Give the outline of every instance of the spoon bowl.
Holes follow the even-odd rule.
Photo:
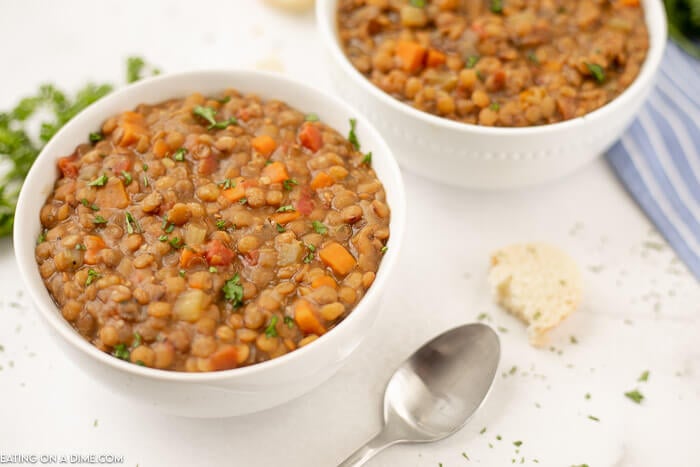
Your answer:
[[[403,442],[419,443],[436,441],[444,438],[461,429],[481,405],[487,396],[494,380],[500,358],[500,345],[498,335],[488,326],[478,323],[453,328],[434,338],[419,349],[398,368],[387,385],[384,401],[384,426],[381,432],[342,463],[338,467],[360,466],[386,447]]]

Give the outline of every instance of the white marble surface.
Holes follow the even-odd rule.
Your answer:
[[[700,345],[700,288],[657,235],[602,159],[577,174],[553,184],[524,191],[486,194],[441,187],[407,173],[409,228],[398,274],[391,281],[380,318],[362,347],[336,376],[303,398],[267,412],[234,419],[214,420],[179,419],[146,411],[103,390],[62,357],[62,350],[49,341],[18,281],[10,241],[0,242],[0,447],[0,454],[111,453],[125,456],[125,465],[147,467],[172,466],[332,466],[379,428],[382,388],[395,367],[417,346],[437,332],[487,313],[493,325],[502,327],[502,371],[486,404],[464,430],[442,442],[429,445],[393,447],[371,462],[370,466],[504,466],[519,463],[566,467],[585,463],[592,467],[700,466]],[[88,79],[117,81],[123,74],[123,58],[138,53],[168,71],[213,67],[272,67],[297,78],[312,80],[324,88],[328,86],[312,16],[284,16],[252,0],[147,2],[131,0],[117,2],[0,0],[0,42],[2,46],[0,108],[5,108],[46,80],[74,90]],[[485,279],[489,252],[503,244],[536,239],[550,241],[569,251],[585,269],[585,305],[553,335],[554,351],[538,351],[528,346],[523,326],[497,308],[490,300]],[[639,406],[622,394],[636,387],[647,397]],[[645,369],[650,371],[649,382],[636,382]],[[512,442],[523,441],[519,454]]]

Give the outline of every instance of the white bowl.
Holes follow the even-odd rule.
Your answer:
[[[330,377],[361,342],[378,315],[380,295],[395,265],[405,228],[405,196],[400,171],[389,148],[380,135],[360,113],[341,101],[307,86],[278,75],[248,71],[199,71],[152,78],[117,91],[91,106],[66,125],[43,150],[29,173],[19,198],[14,229],[14,245],[21,276],[37,309],[66,356],[92,377],[114,391],[168,413],[191,417],[209,418],[230,416],[263,410],[300,396]],[[206,94],[218,92],[229,87],[284,101],[301,111],[316,112],[322,120],[344,134],[349,127],[348,118],[356,118],[358,136],[364,148],[373,152],[373,166],[385,187],[391,211],[391,238],[374,283],[350,315],[336,327],[313,343],[281,357],[263,363],[226,371],[192,374],[151,369],[121,361],[99,350],[79,335],[61,315],[44,285],[35,260],[35,241],[40,232],[39,213],[58,176],[57,159],[70,153],[110,116],[133,108],[141,102],[156,103],[171,98],[182,97],[196,91]]]
[[[436,181],[459,186],[483,189],[515,188],[545,182],[568,174],[590,162],[604,152],[619,138],[635,116],[654,84],[654,77],[663,54],[667,35],[665,11],[660,0],[642,0],[650,36],[650,49],[639,75],[630,87],[614,100],[601,108],[582,117],[554,124],[522,128],[487,127],[462,123],[438,117],[418,110],[390,96],[375,86],[351,64],[345,55],[338,40],[336,16],[337,0],[316,1],[317,20],[323,41],[330,56],[328,62],[332,80],[340,96],[357,106],[376,126],[387,140],[404,168]]]

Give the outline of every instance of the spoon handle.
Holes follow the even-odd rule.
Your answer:
[[[384,429],[358,449],[342,462],[337,467],[358,467],[365,464],[369,460],[384,449],[399,442],[388,433],[388,430]]]

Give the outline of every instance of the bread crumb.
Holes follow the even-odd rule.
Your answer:
[[[489,281],[497,303],[527,324],[529,341],[533,346],[541,347],[547,344],[547,333],[577,309],[582,300],[582,280],[579,267],[571,257],[556,247],[543,243],[514,244],[492,253]]]

